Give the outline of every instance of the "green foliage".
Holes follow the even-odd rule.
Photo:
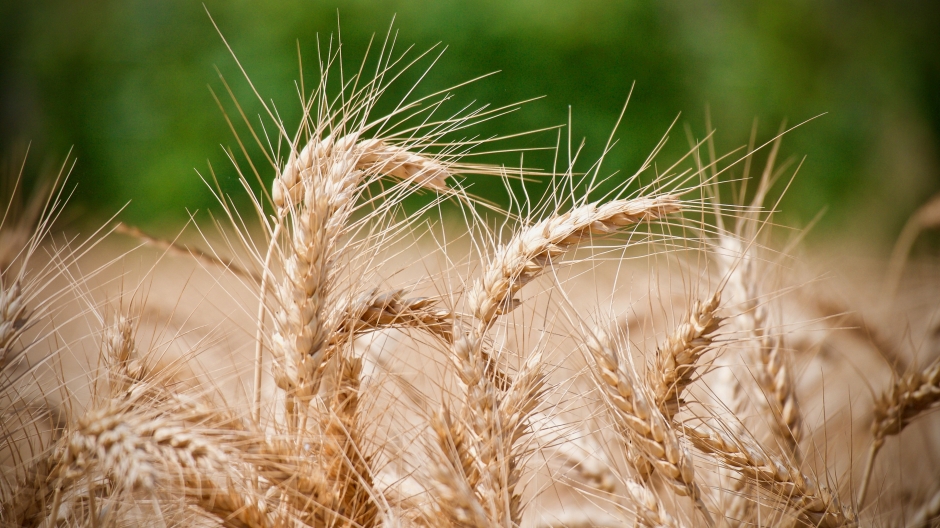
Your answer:
[[[6,146],[15,140],[33,141],[38,151],[53,157],[74,145],[77,158],[78,204],[106,216],[131,199],[125,218],[136,223],[178,222],[188,210],[211,208],[214,199],[193,169],[208,177],[207,159],[226,190],[238,194],[237,176],[220,145],[238,148],[206,86],[210,85],[233,115],[237,115],[214,68],[221,70],[250,117],[262,111],[206,13],[208,9],[265,100],[273,100],[290,128],[297,123],[298,42],[309,80],[314,78],[318,57],[335,38],[339,16],[346,65],[355,69],[373,33],[381,41],[394,16],[399,50],[413,43],[420,52],[439,42],[448,48],[418,91],[428,93],[495,70],[502,73],[457,91],[453,109],[474,101],[499,105],[545,95],[519,112],[479,126],[472,133],[483,137],[567,123],[570,104],[575,147],[585,137],[584,160],[597,159],[634,80],[637,85],[615,148],[605,162],[606,172],[635,170],[681,111],[663,161],[686,149],[685,123],[699,139],[705,135],[705,108],[710,106],[720,153],[747,143],[754,117],[760,118],[758,140],[770,139],[784,119],[791,125],[826,113],[787,138],[784,154],[809,157],[784,206],[805,223],[823,207],[831,207],[823,226],[844,228],[854,209],[890,205],[880,224],[894,227],[939,184],[937,175],[940,126],[940,75],[938,11],[928,3],[766,2],[644,2],[533,0],[496,1],[338,0],[334,3],[291,0],[276,3],[207,1],[179,0],[11,1],[0,3],[0,138]],[[423,70],[415,69],[392,88],[384,104],[395,103]],[[518,141],[514,147],[555,146],[553,131]],[[474,192],[500,199],[500,182],[479,180]],[[551,165],[551,155],[526,154],[526,165]],[[264,168],[261,152],[252,152],[255,163]],[[503,157],[502,163],[519,164],[518,157]]]

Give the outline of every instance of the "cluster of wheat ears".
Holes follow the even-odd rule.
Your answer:
[[[54,229],[66,197],[63,168],[48,198],[9,208],[3,216],[0,267],[0,523],[5,526],[225,525],[235,527],[418,525],[451,526],[766,526],[929,525],[940,513],[939,470],[928,413],[940,400],[940,364],[921,348],[905,349],[854,309],[818,295],[819,281],[803,274],[793,237],[781,244],[772,189],[795,171],[776,162],[780,136],[716,158],[710,132],[669,167],[653,162],[662,144],[631,177],[605,172],[600,159],[584,173],[573,170],[579,149],[570,147],[561,171],[466,162],[502,138],[454,137],[514,108],[470,108],[444,115],[450,91],[404,100],[382,118],[370,114],[378,99],[412,63],[388,41],[380,49],[374,75],[342,73],[339,50],[324,51],[315,87],[297,86],[303,108],[300,126],[291,134],[271,105],[258,98],[273,126],[262,130],[236,106],[251,139],[226,152],[241,175],[258,224],[252,222],[220,191],[219,234],[201,238],[212,250],[156,239],[130,227],[109,225],[90,237],[58,236]],[[475,197],[471,186],[495,183],[513,192],[503,208]],[[160,280],[183,282],[183,293],[161,310],[172,289]],[[248,151],[255,144],[272,169],[253,166]],[[156,263],[137,277],[129,269],[156,254]],[[759,152],[767,161],[752,178],[751,162]],[[142,241],[129,251],[120,241]]]

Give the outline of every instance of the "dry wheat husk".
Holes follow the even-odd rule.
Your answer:
[[[648,528],[678,528],[684,526],[672,517],[655,494],[654,492],[644,485],[634,480],[627,480],[625,487],[635,509],[637,523],[641,526]]]

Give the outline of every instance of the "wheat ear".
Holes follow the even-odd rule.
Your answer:
[[[790,366],[790,358],[780,336],[773,333],[768,322],[768,311],[765,305],[759,303],[756,289],[757,279],[753,278],[746,282],[750,294],[752,327],[752,332],[757,341],[759,364],[755,378],[764,396],[762,400],[770,408],[772,419],[772,427],[776,435],[791,454],[798,458],[800,454],[799,445],[802,435],[802,416],[796,395],[796,391]]]
[[[326,364],[329,334],[330,312],[328,306],[331,268],[335,247],[354,204],[356,188],[362,176],[362,172],[354,170],[352,161],[345,156],[333,160],[325,169],[302,182],[305,194],[301,204],[291,204],[293,218],[288,237],[288,253],[284,266],[284,277],[276,292],[278,308],[274,318],[274,331],[272,337],[272,348],[275,364],[275,377],[278,387],[288,392],[288,406],[294,406],[294,399],[306,400],[316,393]]]
[[[422,517],[432,526],[455,526],[476,527],[489,526],[487,514],[476,493],[476,488],[480,478],[479,465],[465,427],[459,421],[452,418],[450,410],[445,407],[431,417],[431,425],[437,450],[432,450],[431,479],[435,500],[433,504],[433,510]]]
[[[601,204],[591,203],[540,221],[517,232],[507,243],[500,247],[485,267],[482,278],[472,287],[468,295],[469,305],[474,318],[484,327],[488,327],[497,316],[507,313],[519,305],[520,301],[514,297],[523,286],[538,276],[551,264],[553,259],[593,235],[606,235],[628,226],[644,221],[661,219],[668,214],[680,211],[681,205],[677,197],[672,195],[611,201]]]
[[[360,358],[342,356],[340,360],[340,366],[338,374],[339,382],[331,397],[328,414],[325,418],[327,422],[324,427],[324,440],[321,449],[324,466],[324,476],[332,485],[328,507],[328,525],[336,524],[341,520],[352,523],[353,526],[372,527],[378,525],[378,507],[374,500],[375,494],[370,459],[365,452],[359,413],[359,397],[362,362]]]
[[[407,298],[403,296],[404,291],[399,289],[381,293],[374,290],[365,293],[343,310],[337,329],[331,337],[330,346],[338,346],[355,336],[378,330],[392,328],[417,328],[440,338],[446,343],[453,342],[453,315],[451,311],[438,306],[438,300],[423,297]]]
[[[282,208],[291,203],[298,203],[305,195],[303,180],[310,177],[311,172],[328,172],[330,160],[338,158],[348,158],[353,161],[350,170],[387,175],[431,189],[442,190],[447,188],[446,178],[453,176],[442,162],[429,157],[414,153],[380,139],[370,139],[360,140],[359,133],[353,133],[334,140],[333,136],[328,136],[322,139],[314,138],[298,153],[292,153],[279,177],[275,180],[272,190],[272,200],[277,207]]]
[[[481,278],[472,285],[467,294],[469,309],[476,324],[465,337],[466,342],[458,346],[467,349],[460,352],[474,357],[471,362],[482,361],[487,373],[493,372],[500,387],[507,385],[503,375],[487,352],[482,350],[484,336],[497,317],[513,310],[522,302],[514,297],[524,285],[533,280],[552,264],[553,259],[593,236],[609,235],[620,229],[644,221],[662,219],[665,215],[682,210],[678,197],[671,195],[625,200],[616,200],[600,204],[592,203],[575,208],[563,214],[551,216],[516,232],[486,263]]]
[[[922,370],[912,372],[893,382],[890,389],[875,400],[873,412],[874,416],[871,427],[873,441],[870,448],[858,497],[859,505],[863,504],[868,488],[875,459],[887,436],[898,435],[907,425],[927,411],[940,404],[940,360],[937,360]]]
[[[143,380],[147,374],[147,368],[141,361],[137,354],[132,322],[127,317],[122,315],[111,325],[105,328],[102,342],[103,358],[106,363],[109,387],[112,397],[118,397],[129,390],[133,385]]]
[[[697,367],[697,361],[713,344],[714,336],[722,319],[716,315],[720,302],[720,292],[716,292],[707,302],[696,301],[687,316],[686,320],[676,327],[665,343],[657,349],[653,367],[648,373],[648,378],[656,404],[665,418],[670,421],[678,413],[683,402],[681,398],[683,390],[692,383]]]
[[[236,483],[245,481],[214,441],[188,431],[188,427],[158,413],[139,413],[131,406],[125,404],[108,406],[87,413],[62,440],[52,456],[45,484],[58,497],[68,496],[68,490],[78,479],[89,479],[89,494],[95,494],[93,475],[106,476],[117,489],[151,492],[179,491],[208,513],[219,517],[227,526],[264,526],[262,508],[250,493],[236,492]],[[214,474],[224,479],[226,485],[220,485],[208,476]],[[58,511],[53,507],[50,513],[55,517]],[[182,483],[182,489],[173,487]],[[182,481],[176,477],[181,474]]]
[[[449,518],[460,518],[471,514],[478,506],[492,525],[518,526],[522,517],[522,507],[517,488],[520,480],[522,468],[521,460],[525,453],[521,439],[530,432],[529,422],[530,416],[541,402],[545,384],[540,354],[534,354],[506,389],[498,388],[494,374],[487,374],[482,361],[471,361],[466,338],[456,346],[464,368],[459,373],[464,389],[462,420],[472,434],[472,442],[464,442],[464,426],[457,426],[447,413],[439,414],[434,427],[438,446],[448,456],[442,457],[435,472],[437,511],[446,513]]]
[[[666,510],[659,499],[652,490],[641,483],[633,480],[627,480],[625,488],[635,508],[636,520],[639,525],[648,528],[678,528],[683,527]]]
[[[822,528],[834,528],[854,524],[855,516],[851,509],[842,505],[837,496],[823,486],[818,486],[813,478],[804,474],[787,460],[767,454],[758,443],[745,434],[732,436],[713,429],[685,427],[682,432],[700,450],[715,457],[720,463],[737,470],[751,481],[783,500],[792,508],[805,517],[810,525]]]
[[[679,443],[674,431],[657,408],[649,404],[645,388],[638,385],[633,376],[621,366],[621,351],[614,339],[604,330],[598,329],[587,334],[585,345],[594,363],[594,378],[623,438],[648,467],[636,467],[641,475],[653,469],[660,474],[676,493],[690,496],[707,520],[712,524],[711,516],[701,500],[700,490],[694,479],[694,469],[690,455]]]

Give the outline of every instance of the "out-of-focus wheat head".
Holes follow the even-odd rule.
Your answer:
[[[167,241],[120,224],[107,242],[100,235],[55,237],[55,222],[63,206],[65,166],[50,190],[21,209],[7,205],[0,228],[0,453],[0,523],[4,526],[208,526],[253,527],[486,526],[848,526],[860,523],[924,526],[937,521],[940,485],[929,440],[915,453],[898,454],[914,427],[931,439],[930,412],[940,401],[940,368],[931,350],[906,347],[893,333],[895,324],[823,292],[795,242],[781,239],[776,200],[795,168],[777,162],[781,137],[716,158],[712,131],[670,166],[654,162],[666,140],[627,178],[598,162],[577,172],[578,151],[570,152],[568,165],[548,171],[466,162],[504,138],[464,139],[474,124],[518,107],[446,109],[451,91],[408,97],[383,116],[372,110],[404,70],[432,57],[397,53],[392,33],[359,70],[342,69],[341,48],[325,47],[313,86],[297,83],[302,102],[298,128],[289,131],[273,106],[257,98],[267,120],[259,130],[232,95],[241,122],[229,120],[243,158],[228,150],[254,211],[240,210],[216,187],[222,212],[217,234],[205,233],[194,243]],[[472,185],[505,185],[512,203],[504,211],[471,195]],[[893,264],[888,291],[897,290],[904,262]],[[875,386],[870,405],[851,385]],[[883,468],[881,451],[890,451],[897,472]],[[763,155],[762,173],[751,177],[751,163]],[[263,152],[267,166],[255,166],[251,149]],[[128,250],[123,234],[143,242]],[[919,468],[916,485],[904,475]]]

